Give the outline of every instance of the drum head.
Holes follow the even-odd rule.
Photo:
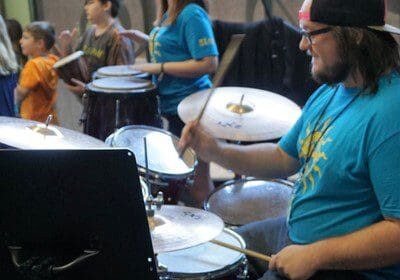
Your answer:
[[[78,51],[73,53],[72,54],[65,57],[59,60],[55,63],[54,62],[53,68],[57,69],[73,61],[78,59],[84,55],[84,52],[82,51]]]
[[[167,266],[168,270],[167,274],[172,273],[172,280],[174,275],[203,274],[208,275],[209,273],[222,272],[226,272],[219,276],[232,272],[232,266],[236,265],[243,258],[243,254],[209,242],[187,249],[166,253],[162,253],[157,256],[159,263]],[[239,235],[228,229],[226,229],[215,239],[233,245],[240,248],[245,249],[245,244],[243,240]],[[214,278],[203,278],[206,279],[214,279],[218,275],[214,275]],[[198,279],[204,279],[199,277]]]
[[[141,168],[145,168],[145,162],[144,139],[146,137],[147,144],[148,166],[150,172],[155,173],[163,177],[168,177],[175,178],[186,177],[192,173],[197,162],[193,150],[188,149],[181,159],[177,150],[179,139],[167,131],[153,127],[132,125],[121,128],[115,134],[112,140],[112,146],[117,147],[125,147],[131,150],[135,155],[137,163]]]
[[[97,71],[99,75],[106,76],[114,77],[119,76],[119,77],[126,76],[134,76],[143,73],[133,69],[128,65],[116,65],[114,66],[108,66],[100,68]]]
[[[292,189],[289,182],[254,180],[241,180],[237,181],[232,181],[225,184],[214,191],[205,202],[205,210],[210,211],[214,213],[223,219],[225,223],[232,225],[238,226],[265,219],[283,216],[287,215],[289,204],[291,199]]]
[[[94,88],[108,90],[133,90],[146,88],[150,87],[151,83],[150,81],[137,78],[133,77],[112,77],[108,78],[104,78],[95,80],[91,83]]]

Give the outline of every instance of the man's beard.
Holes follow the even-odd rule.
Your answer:
[[[350,64],[342,60],[340,60],[333,65],[325,68],[325,69],[316,73],[312,73],[312,76],[315,81],[321,84],[326,84],[331,85],[343,82],[347,79],[350,73],[351,69]]]

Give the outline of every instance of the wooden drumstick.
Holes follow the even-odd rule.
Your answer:
[[[245,34],[234,34],[231,38],[229,43],[223,55],[219,66],[214,76],[212,83],[212,87],[209,92],[206,100],[199,114],[196,119],[198,124],[199,124],[203,115],[212,96],[216,88],[220,86],[224,79],[226,74],[230,67],[234,59],[245,36]],[[182,148],[179,154],[181,158],[187,149],[187,145]]]
[[[230,249],[236,251],[240,252],[246,255],[260,259],[267,262],[269,262],[273,259],[271,257],[254,251],[246,249],[243,249],[239,247],[217,240],[211,240],[210,242],[217,245]]]

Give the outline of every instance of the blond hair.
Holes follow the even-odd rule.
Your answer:
[[[167,11],[169,12],[168,17],[165,22],[166,26],[174,23],[182,10],[188,5],[193,3],[198,5],[202,8],[207,12],[208,12],[208,1],[206,0],[175,0],[171,6],[172,7],[169,7],[168,2],[168,0],[162,0],[161,5],[158,10],[157,14],[157,18],[155,22],[154,21],[154,25],[158,26],[162,24],[162,19],[164,15]]]
[[[18,71],[19,67],[9,36],[7,30],[7,28],[2,16],[0,14],[0,75],[4,76],[9,75]]]

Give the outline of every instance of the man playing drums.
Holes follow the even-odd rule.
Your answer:
[[[213,161],[239,173],[263,178],[284,177],[299,172],[300,176],[294,187],[294,193],[287,219],[283,218],[253,223],[239,229],[249,248],[273,256],[268,269],[261,279],[400,279],[400,192],[398,185],[400,178],[400,148],[400,73],[399,46],[390,33],[400,34],[400,30],[385,24],[385,0],[305,0],[299,14],[300,26],[304,35],[299,46],[312,57],[312,76],[323,84],[312,96],[304,108],[302,115],[289,133],[276,144],[259,144],[247,146],[239,146],[223,143],[213,138],[196,122],[188,124],[185,128],[180,143],[181,147],[188,145],[195,149],[199,157],[207,162]],[[259,265],[254,262],[255,267],[261,275],[265,272],[266,264]]]

